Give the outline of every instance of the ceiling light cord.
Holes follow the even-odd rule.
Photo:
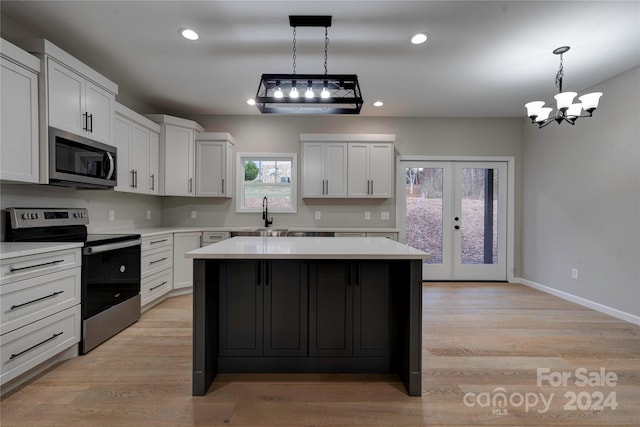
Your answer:
[[[293,74],[296,74],[296,28],[294,25],[293,30]]]
[[[562,92],[562,86],[564,74],[563,63],[563,55],[564,54],[560,53],[560,63],[558,71],[555,78],[555,86],[558,88],[559,92]]]
[[[324,74],[327,75],[328,73],[328,46],[329,42],[328,33],[328,27],[325,27],[325,39],[324,58]]]

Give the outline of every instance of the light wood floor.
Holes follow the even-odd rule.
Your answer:
[[[2,399],[0,416],[1,426],[218,426],[451,426],[455,425],[526,426],[640,426],[640,327],[630,324],[520,285],[433,283],[424,286],[423,373],[423,397],[409,398],[395,376],[357,375],[220,375],[206,397],[191,397],[191,295],[172,298],[146,313],[139,322],[90,353],[64,363]],[[575,386],[575,370],[583,367],[590,374],[603,368],[618,375],[615,387]],[[551,387],[546,380],[540,387],[536,385],[538,368],[549,368],[550,373],[568,372],[572,374],[566,386]],[[617,408],[583,409],[598,392],[616,394]],[[506,406],[493,406],[491,398],[503,391],[509,400]],[[570,399],[565,394],[576,393],[583,408],[567,409]],[[534,394],[539,404],[526,409],[521,399],[534,403]],[[540,396],[550,403],[546,411]]]

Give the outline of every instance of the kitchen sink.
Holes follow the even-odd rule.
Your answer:
[[[231,237],[240,237],[245,236],[253,237],[257,236],[272,237],[333,237],[335,233],[331,232],[303,231],[289,231],[288,229],[272,228],[257,228],[259,229],[243,230],[231,231]]]

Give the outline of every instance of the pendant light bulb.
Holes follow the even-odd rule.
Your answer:
[[[278,86],[275,92],[274,93],[274,97],[279,99],[283,98],[284,95],[283,92],[279,86]]]
[[[305,94],[305,98],[310,99],[314,98],[314,96],[315,96],[313,91],[310,87],[306,90]]]
[[[291,98],[295,99],[299,97],[299,94],[296,87],[294,85],[291,90],[289,95],[290,97]]]
[[[330,93],[327,88],[327,82],[325,82],[325,84],[320,94],[321,98],[325,99],[330,98]]]

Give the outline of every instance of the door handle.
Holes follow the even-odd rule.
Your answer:
[[[130,172],[131,174],[131,182],[130,186],[131,188],[135,188],[135,170],[132,169]]]
[[[88,131],[88,113],[86,112],[82,114],[83,118],[83,131]]]
[[[193,178],[189,178],[188,188],[188,192],[191,193],[192,193],[193,182]]]
[[[460,227],[459,225],[455,225],[455,227],[453,227],[457,230],[461,228]]]
[[[151,182],[150,190],[154,191],[155,189],[155,174],[150,174]]]

